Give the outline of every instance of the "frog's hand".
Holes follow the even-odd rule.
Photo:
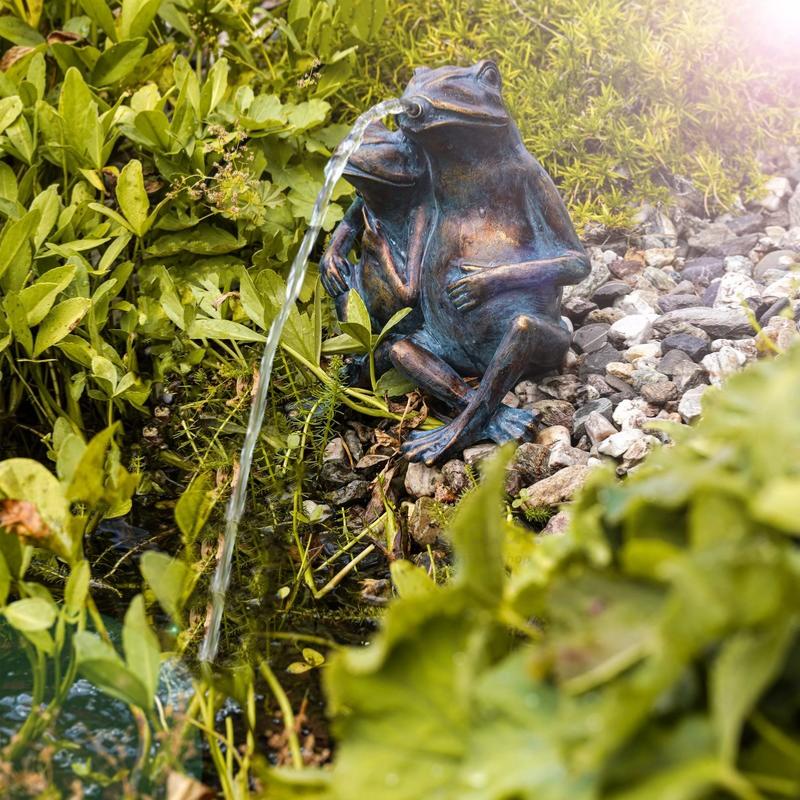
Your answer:
[[[320,261],[320,275],[324,288],[332,297],[336,297],[346,292],[349,287],[349,282],[352,271],[348,256],[362,228],[362,213],[363,201],[359,197],[350,207],[330,238],[329,244]]]

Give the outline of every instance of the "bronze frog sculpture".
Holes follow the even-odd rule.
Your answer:
[[[562,287],[582,280],[590,270],[589,261],[552,180],[524,146],[519,131],[504,106],[500,73],[492,61],[482,61],[472,67],[418,68],[403,95],[413,110],[398,117],[401,130],[418,148],[428,164],[429,196],[418,201],[427,207],[418,285],[421,322],[415,331],[391,342],[390,361],[425,391],[447,404],[457,416],[436,431],[411,433],[402,448],[409,459],[430,464],[451,457],[479,439],[525,439],[533,435],[535,414],[503,405],[504,395],[522,379],[533,378],[560,365],[571,339],[560,315]],[[479,388],[473,390],[461,376],[480,376]]]
[[[344,176],[357,190],[358,196],[334,232],[321,262],[321,276],[324,287],[336,299],[338,317],[344,320],[347,291],[353,288],[362,296],[372,319],[373,330],[379,331],[395,313],[405,307],[416,309],[397,326],[397,333],[411,333],[421,324],[422,318],[418,306],[420,269],[430,208],[425,200],[430,194],[427,165],[414,144],[400,130],[390,131],[383,123],[377,122],[369,126],[363,141],[345,167]],[[361,256],[355,265],[349,264],[348,255],[360,234]]]

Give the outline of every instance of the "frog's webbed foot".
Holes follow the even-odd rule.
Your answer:
[[[485,427],[485,437],[500,445],[510,441],[525,442],[534,440],[536,432],[535,424],[539,415],[533,412],[501,405],[498,411]]]
[[[401,447],[401,451],[409,461],[423,462],[430,466],[436,463],[456,456],[460,450],[474,442],[465,442],[459,430],[454,429],[453,422],[431,431],[417,431],[410,433]]]

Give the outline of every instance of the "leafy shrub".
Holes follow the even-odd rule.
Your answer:
[[[0,16],[0,36],[16,45],[5,52],[0,84],[0,306],[1,417],[9,420],[28,407],[34,412],[26,421],[45,431],[63,414],[91,429],[132,407],[143,410],[154,381],[185,374],[199,365],[235,364],[245,376],[251,371],[238,343],[260,342],[283,294],[283,272],[295,251],[321,181],[324,162],[348,126],[331,123],[331,96],[352,73],[357,45],[374,34],[383,16],[381,3],[295,0],[267,13],[250,4],[94,0],[13,6],[19,16]],[[317,366],[323,314],[313,269],[286,338],[293,351]],[[342,214],[341,206],[332,205],[324,225],[328,231]]]
[[[759,365],[730,380],[725,390],[708,394],[704,418],[673,447],[660,450],[622,484],[607,470],[598,471],[576,502],[568,535],[539,539],[502,519],[500,508],[504,463],[495,462],[482,488],[465,501],[451,530],[460,567],[452,584],[437,587],[421,571],[402,561],[393,565],[393,577],[401,597],[389,607],[379,637],[368,647],[334,656],[326,674],[329,706],[341,742],[331,774],[270,774],[277,796],[416,798],[612,798],[622,800],[713,797],[778,798],[800,795],[800,727],[798,674],[800,609],[797,498],[800,487],[800,427],[792,408],[800,386],[800,349]]]
[[[796,139],[800,101],[800,71],[793,46],[781,50],[776,39],[782,25],[777,17],[772,38],[757,38],[754,31],[760,4],[751,0],[644,0],[635,3],[612,0],[487,0],[479,3],[468,0],[413,1],[393,3],[384,34],[373,42],[365,56],[369,69],[360,81],[347,88],[352,101],[374,100],[384,85],[401,92],[413,66],[474,62],[483,58],[495,58],[503,72],[506,99],[519,123],[526,144],[558,182],[578,223],[599,220],[611,225],[630,222],[630,202],[662,198],[676,175],[693,181],[711,205],[728,202],[742,186],[757,179],[756,150],[771,143]]]

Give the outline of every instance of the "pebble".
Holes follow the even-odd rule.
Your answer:
[[[652,290],[642,289],[637,289],[619,299],[616,304],[616,308],[621,311],[626,315],[640,314],[647,315],[652,315],[656,313],[656,306],[658,299],[658,293]]]
[[[694,361],[699,362],[702,358],[709,351],[708,342],[701,338],[685,333],[675,333],[667,336],[662,340],[661,345],[662,349],[665,354],[672,350],[679,350],[686,354]]]
[[[564,442],[556,442],[550,450],[548,461],[548,467],[550,471],[556,471],[564,467],[572,466],[578,464],[586,464],[590,454],[586,451],[569,445]]]
[[[743,367],[747,360],[745,354],[735,348],[725,345],[716,352],[710,353],[703,358],[701,363],[709,375],[709,380],[712,385],[719,386],[731,375],[737,372]]]
[[[457,496],[461,494],[471,485],[471,481],[467,472],[467,468],[465,462],[459,459],[451,459],[444,464],[441,469],[444,482],[451,491]]]
[[[676,385],[670,381],[658,381],[643,386],[641,392],[642,398],[649,403],[659,406],[663,406],[670,402],[679,399],[679,393]]]
[[[575,408],[570,402],[562,400],[552,399],[544,399],[531,404],[529,410],[536,412],[539,416],[539,422],[544,425],[549,426],[570,426]]]
[[[791,184],[787,178],[782,176],[775,176],[768,179],[764,186],[764,194],[755,202],[768,211],[776,211],[780,208],[782,199],[790,194],[792,190]]]
[[[747,317],[742,311],[729,308],[705,308],[700,307],[676,310],[668,313],[655,320],[653,327],[656,332],[665,336],[674,332],[680,332],[676,328],[682,323],[688,323],[699,328],[714,338],[740,338],[752,335],[753,330]]]
[[[420,462],[409,462],[404,481],[404,485],[406,490],[409,495],[416,498],[423,497],[434,497],[437,484],[441,482],[443,478],[442,472],[437,468],[428,466]]]
[[[745,303],[748,298],[761,296],[761,291],[755,281],[746,274],[739,272],[727,272],[720,280],[719,287],[712,306],[716,309],[732,308],[738,309]]]
[[[644,255],[645,263],[650,267],[660,268],[669,265],[673,264],[676,254],[676,247],[664,247],[662,248],[652,248],[644,250]]]
[[[617,406],[612,415],[612,419],[621,430],[634,429],[640,429],[647,421],[647,415],[642,407],[643,403],[639,400],[632,400],[628,399],[620,402]]]
[[[755,266],[753,272],[753,277],[757,280],[762,280],[767,272],[774,270],[787,271],[800,260],[800,254],[792,250],[776,250],[764,256]]]
[[[701,400],[703,394],[708,387],[704,385],[694,387],[685,392],[678,405],[678,412],[685,423],[689,423],[700,416],[702,409]]]
[[[607,438],[597,446],[598,453],[616,458],[623,456],[628,449],[636,442],[644,438],[645,434],[639,429],[633,428],[629,428],[613,434]]]
[[[423,496],[416,501],[409,517],[408,530],[411,537],[420,547],[425,548],[435,544],[441,532],[441,519],[436,508],[436,503],[431,497]]]
[[[490,457],[498,450],[498,445],[491,443],[480,443],[465,449],[462,455],[465,463],[471,467],[478,467],[482,461]]]
[[[589,415],[584,424],[585,431],[592,445],[596,445],[608,438],[610,436],[617,432],[617,428],[602,413],[594,412]]]
[[[650,315],[632,314],[617,321],[609,327],[608,337],[612,344],[618,347],[630,347],[636,345],[643,344],[649,340],[652,332],[652,324]]]
[[[571,444],[571,437],[569,429],[562,425],[554,425],[542,429],[537,433],[536,443],[550,447],[557,442],[561,441],[567,444]]]
[[[529,485],[546,477],[550,474],[549,462],[550,450],[549,445],[538,443],[523,443],[517,449],[509,467],[521,476],[523,485]]]
[[[522,490],[520,494],[521,505],[529,509],[548,507],[553,507],[570,500],[586,481],[591,468],[586,465],[575,465],[562,468],[554,474]]]
[[[599,399],[586,403],[575,411],[572,422],[572,427],[573,435],[577,437],[582,436],[585,431],[585,426],[586,422],[591,415],[597,413],[610,420],[613,412],[613,404],[606,398],[599,398]]]
[[[708,286],[710,282],[716,278],[721,278],[725,271],[724,259],[716,257],[700,257],[686,262],[680,275],[702,289]]]
[[[660,357],[662,353],[662,343],[655,341],[651,341],[635,345],[628,348],[623,354],[625,360],[633,364],[642,359],[654,360]]]
[[[570,514],[566,511],[559,511],[549,519],[547,523],[540,533],[540,535],[564,535],[569,528],[570,522]]]
[[[608,337],[608,332],[611,326],[607,323],[593,323],[582,327],[577,330],[573,337],[573,345],[578,353],[591,353],[600,349],[607,343]]]
[[[724,259],[724,268],[726,273],[739,273],[752,278],[753,272],[753,262],[746,256],[729,256]]]

